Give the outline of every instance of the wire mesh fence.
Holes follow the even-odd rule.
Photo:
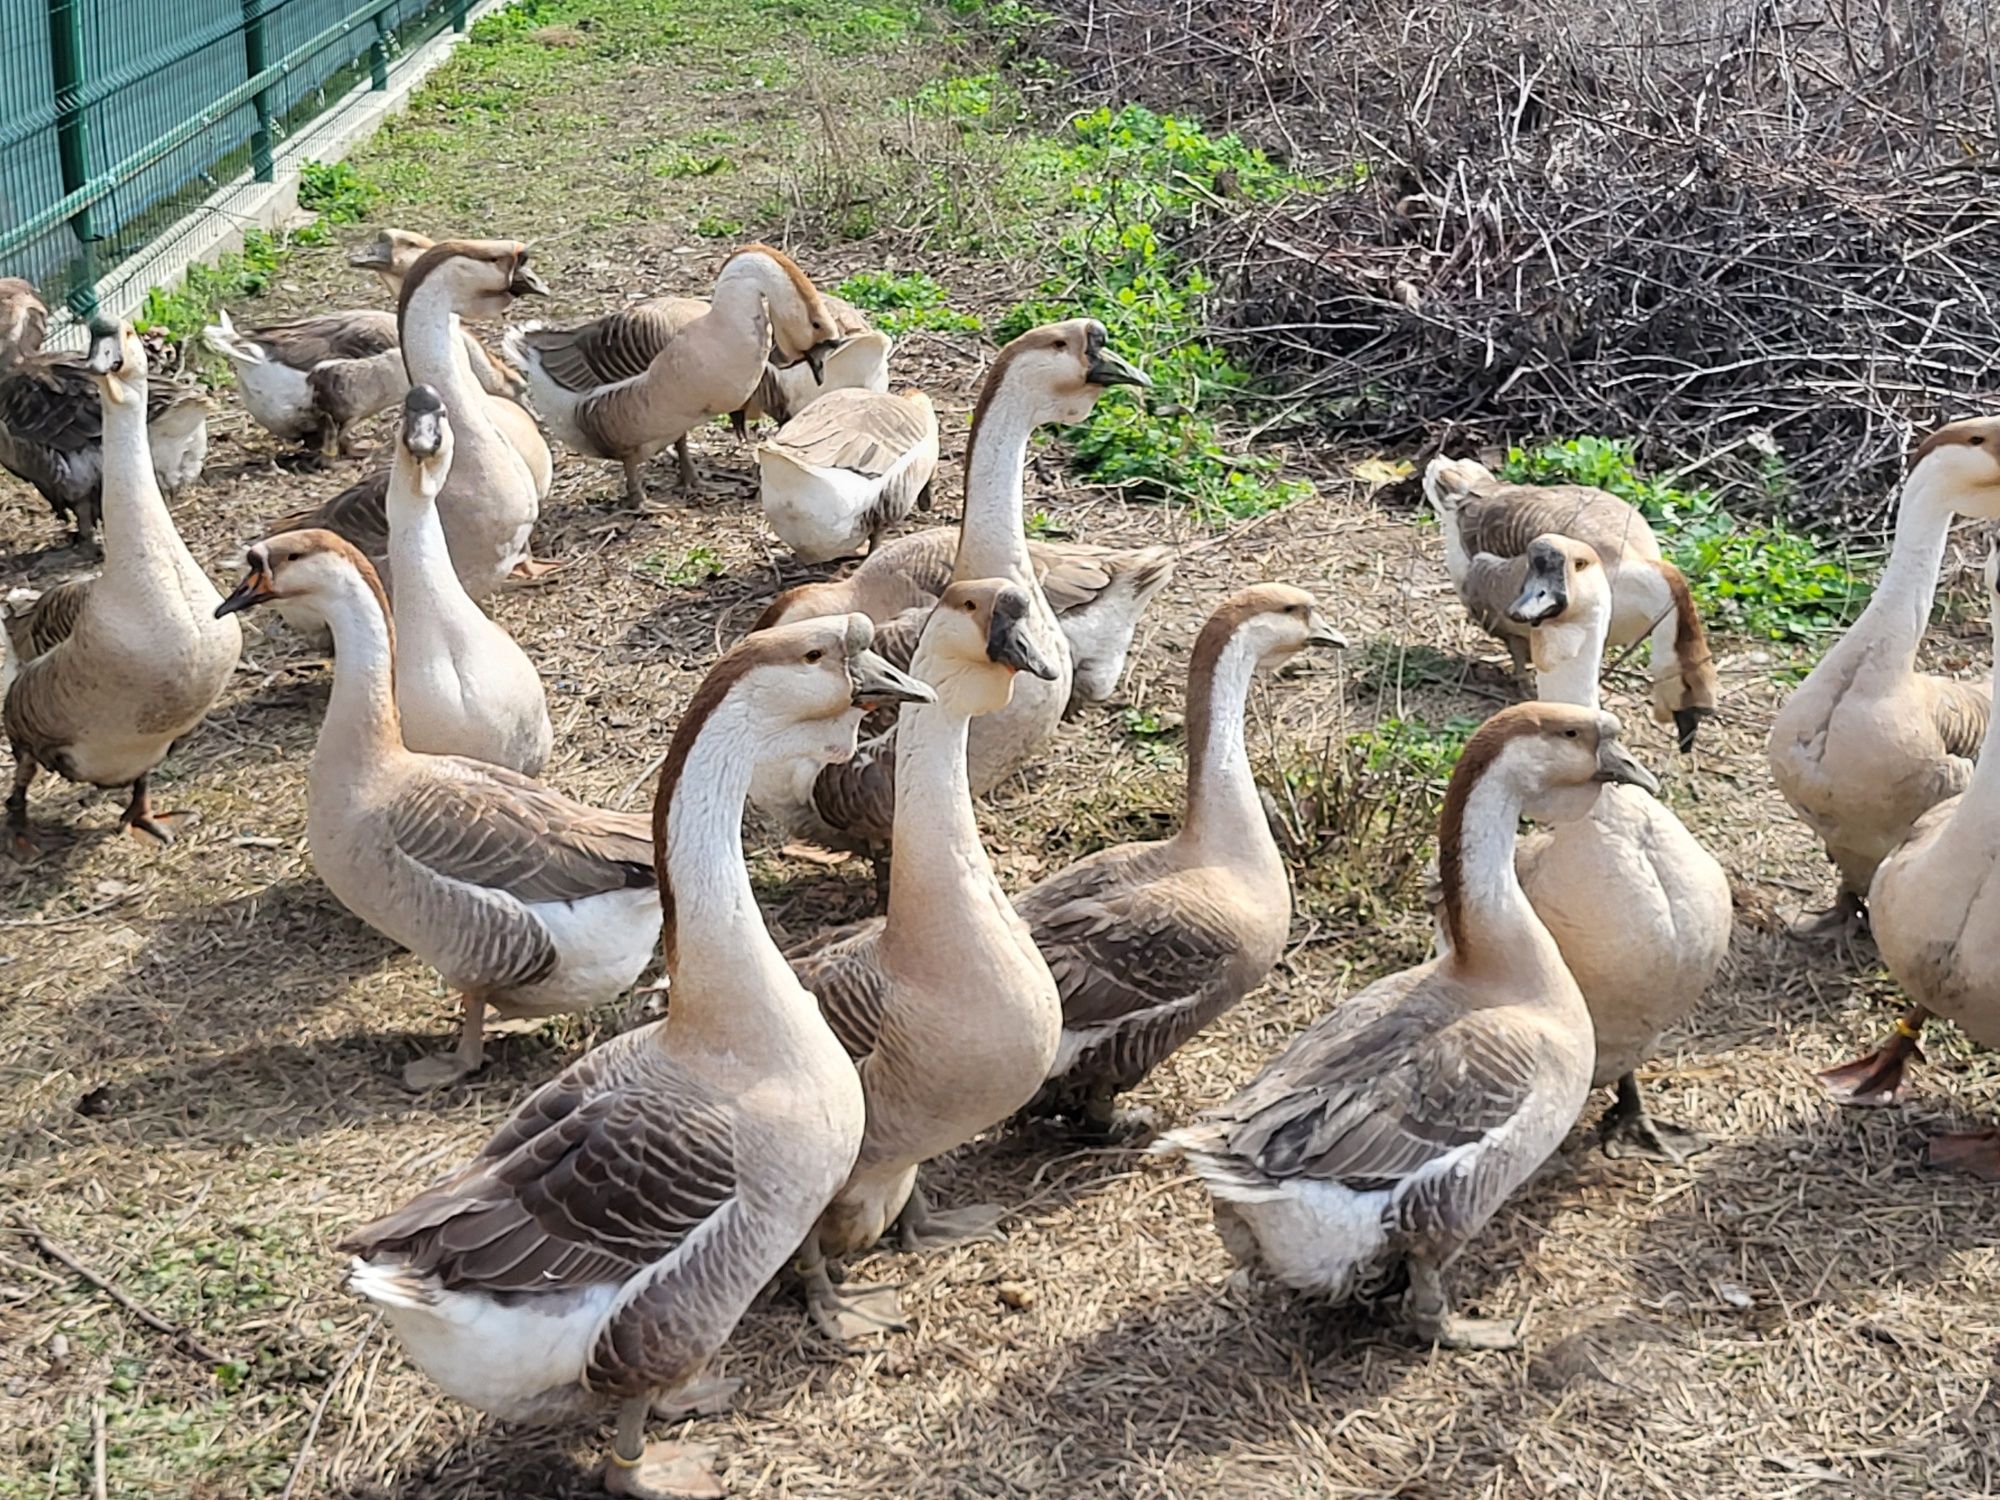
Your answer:
[[[0,272],[35,281],[52,307],[63,303],[81,317],[94,310],[101,284],[141,252],[171,249],[174,238],[199,230],[199,206],[227,216],[232,192],[247,195],[272,178],[289,142],[356,87],[388,88],[400,58],[449,25],[463,31],[474,0],[8,0],[0,6]]]

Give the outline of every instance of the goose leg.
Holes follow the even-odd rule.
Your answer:
[[[969,1240],[1005,1241],[997,1225],[1007,1210],[996,1204],[975,1204],[952,1210],[931,1210],[920,1181],[914,1185],[896,1224],[900,1246],[906,1253],[939,1249]]]
[[[628,457],[623,460],[625,480],[625,498],[628,505],[635,509],[643,509],[647,501],[642,461],[634,457]]]
[[[1634,1073],[1628,1072],[1617,1081],[1615,1101],[1599,1123],[1599,1141],[1606,1155],[1614,1159],[1638,1158],[1682,1165],[1691,1157],[1711,1148],[1712,1143],[1692,1130],[1655,1120],[1649,1112]]]
[[[748,441],[748,421],[744,409],[740,408],[729,413],[728,418],[734,437],[739,446]]]
[[[6,821],[11,843],[16,857],[28,863],[38,859],[42,852],[31,836],[27,808],[28,788],[39,772],[39,763],[24,751],[17,750],[14,780],[6,804]]]
[[[683,494],[689,497],[698,494],[701,488],[691,456],[687,437],[685,434],[677,440],[675,447],[678,461],[680,487]]]
[[[403,1071],[404,1085],[412,1090],[421,1091],[449,1084],[477,1072],[483,1063],[484,1020],[486,1007],[483,998],[467,991],[462,998],[463,1014],[459,1039],[454,1051],[413,1060]]]
[[[715,1471],[715,1450],[709,1445],[645,1441],[645,1424],[652,1403],[650,1396],[642,1395],[626,1401],[620,1408],[617,1433],[603,1476],[604,1488],[611,1494],[641,1500],[711,1500],[726,1493]]]
[[[840,1344],[854,1344],[878,1335],[907,1330],[909,1324],[900,1302],[899,1288],[892,1285],[834,1284],[815,1230],[801,1251],[796,1267],[804,1284],[808,1308],[814,1322],[825,1336]]]
[[[1866,909],[1862,896],[1844,887],[1839,893],[1833,906],[1824,912],[1803,917],[1789,926],[1789,934],[1797,940],[1812,942],[1835,941],[1851,938],[1866,928]]]
[[[1421,1336],[1441,1347],[1468,1350],[1509,1350],[1519,1346],[1522,1321],[1464,1318],[1452,1312],[1440,1269],[1430,1261],[1413,1255],[1408,1262],[1410,1285],[1404,1301],[1405,1314]]]
[[[1820,1072],[1815,1075],[1830,1096],[1842,1104],[1857,1106],[1888,1106],[1901,1102],[1907,1062],[1913,1057],[1923,1061],[1919,1043],[1930,1012],[1917,1005],[1898,1018],[1891,1033],[1876,1049],[1850,1062]]]
[[[130,798],[120,820],[121,826],[151,837],[164,845],[173,844],[174,836],[169,824],[188,815],[182,812],[156,813],[151,806],[147,776],[142,775],[132,784]]]
[[[1511,635],[1505,637],[1510,656],[1514,675],[1518,678],[1526,678],[1532,664],[1531,650],[1528,641],[1523,637]]]
[[[700,1416],[714,1416],[727,1414],[744,1384],[740,1379],[715,1376],[705,1371],[674,1390],[657,1393],[651,1402],[651,1414],[657,1420],[672,1423]]]
[[[1138,1140],[1157,1132],[1157,1121],[1152,1112],[1142,1109],[1121,1109],[1116,1103],[1118,1092],[1114,1085],[1104,1083],[1092,1087],[1085,1100],[1077,1132],[1083,1138],[1101,1143]]]
[[[2000,1183],[2000,1130],[1987,1129],[1975,1132],[1940,1134],[1929,1139],[1926,1159],[1928,1164],[1966,1172],[1987,1183]]]

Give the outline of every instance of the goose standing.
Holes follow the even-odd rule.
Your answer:
[[[237,622],[214,618],[220,596],[182,541],[161,493],[148,445],[148,376],[144,349],[129,323],[94,325],[91,346],[81,365],[101,395],[104,567],[89,586],[67,585],[44,596],[25,632],[41,651],[25,661],[6,652],[3,723],[17,762],[6,815],[16,845],[28,849],[28,789],[42,766],[72,781],[131,790],[120,824],[169,843],[168,815],[151,808],[147,779],[179,739],[195,728],[225,688],[242,649]]]
[[[1261,1264],[1287,1286],[1340,1300],[1380,1292],[1406,1271],[1405,1315],[1423,1337],[1448,1347],[1509,1348],[1518,1344],[1518,1325],[1454,1314],[1442,1275],[1469,1240],[1560,1143],[1587,1099],[1593,1065],[1592,1032],[1583,997],[1514,875],[1516,826],[1524,809],[1555,791],[1610,780],[1656,790],[1657,782],[1620,747],[1615,717],[1567,705],[1536,703],[1504,708],[1472,735],[1448,786],[1440,826],[1440,863],[1450,944],[1442,955],[1370,985],[1317,1020],[1234,1099],[1159,1142],[1154,1151],[1184,1158],[1208,1186],[1224,1244],[1240,1262]]]
[[[1188,665],[1187,720],[1189,763],[1183,824],[1171,839],[1123,844],[1093,853],[1022,892],[1014,901],[1055,977],[1063,1005],[1062,1045],[1032,1112],[1069,1114],[1094,1134],[1110,1134],[1123,1125],[1114,1104],[1182,1044],[1257,987],[1281,955],[1290,929],[1291,888],[1252,775],[1244,738],[1244,714],[1254,673],[1279,667],[1309,646],[1345,646],[1345,640],[1320,616],[1312,595],[1288,586],[1264,583],[1233,594],[1212,613],[1196,640]]]
[[[1593,1087],[1616,1086],[1616,1100],[1600,1124],[1605,1153],[1680,1163],[1709,1144],[1691,1131],[1652,1119],[1634,1072],[1655,1054],[1661,1034],[1681,1020],[1706,991],[1726,953],[1734,917],[1727,873],[1665,805],[1636,785],[1608,785],[1588,790],[1589,812],[1565,817],[1520,842],[1516,869],[1530,903],[1552,935],[1590,1010],[1597,1053]],[[1613,608],[1609,581],[1596,553],[1585,543],[1552,533],[1529,544],[1523,591],[1508,611],[1510,619],[1529,628],[1538,699],[1598,710],[1603,647]]]
[[[783,425],[777,435],[757,448],[761,506],[772,531],[804,561],[821,561],[878,545],[885,530],[903,521],[914,509],[927,509],[938,456],[938,426],[931,400],[918,389],[888,394],[848,388],[831,393]]]
[[[1106,329],[1093,319],[1078,319],[1029,330],[1001,351],[978,396],[966,461],[966,501],[952,579],[999,578],[1021,587],[1030,597],[1029,633],[1035,647],[1057,670],[1053,679],[1032,678],[1017,684],[1009,704],[972,725],[968,746],[969,780],[974,797],[984,795],[1032,758],[1052,738],[1071,693],[1072,667],[1068,646],[1034,572],[1023,529],[1023,474],[1029,437],[1040,424],[1082,422],[1106,389],[1118,384],[1149,385],[1147,378],[1108,347]],[[879,879],[892,831],[894,792],[894,729],[867,742],[852,761],[826,768],[768,763],[753,784],[751,802],[792,836],[831,847],[866,849],[876,856]],[[903,624],[906,641],[914,636],[914,616]]]
[[[395,697],[406,747],[418,753],[464,755],[535,777],[546,763],[552,747],[552,731],[539,674],[515,640],[468,597],[454,572],[438,507],[453,461],[453,433],[444,402],[429,386],[418,385],[407,394],[388,494],[391,559],[406,584],[395,622]]]
[[[617,1407],[617,1435],[604,1479],[613,1493],[649,1497],[681,1495],[702,1454],[643,1438],[650,1405],[699,1379],[752,1300],[794,1252],[851,1169],[863,1135],[863,1091],[854,1067],[772,942],[751,890],[741,844],[742,807],[752,765],[766,755],[837,757],[853,753],[860,704],[883,697],[922,702],[929,693],[869,653],[870,624],[862,616],[809,622],[749,638],[723,657],[692,698],[668,750],[653,811],[653,843],[673,1000],[668,1017],[610,1039],[533,1093],[473,1159],[394,1212],[348,1235],[349,1287],[383,1307],[412,1358],[450,1395],[506,1420],[555,1421]]]
[[[925,623],[912,671],[936,692],[935,704],[910,706],[899,718],[895,825],[904,852],[892,868],[887,915],[832,935],[788,956],[859,1069],[868,1123],[853,1173],[822,1215],[800,1256],[811,1309],[824,1332],[843,1340],[905,1324],[894,1288],[873,1296],[833,1287],[825,1261],[865,1250],[899,1221],[906,1249],[992,1231],[1001,1211],[984,1205],[948,1214],[930,1212],[916,1178],[920,1166],[1010,1116],[1035,1093],[1057,1051],[1062,1008],[1047,966],[998,883],[981,843],[966,770],[968,729],[974,717],[1003,708],[1020,673],[1050,681],[1056,674],[1029,634],[1030,600],[1021,587],[997,579],[952,584]]]
[[[1598,553],[1611,587],[1612,611],[1606,642],[1617,649],[1650,638],[1654,717],[1674,725],[1681,750],[1692,750],[1700,720],[1715,713],[1719,682],[1699,615],[1681,570],[1665,560],[1650,526],[1634,506],[1602,490],[1578,485],[1527,486],[1503,483],[1474,460],[1437,458],[1427,467],[1423,484],[1444,536],[1447,567],[1461,600],[1480,626],[1505,641],[1518,671],[1527,665],[1526,629],[1508,617],[1507,609],[1520,592],[1529,542],[1551,532],[1585,542]]]
[[[643,464],[671,444],[677,450],[682,491],[692,494],[698,486],[686,436],[712,418],[739,410],[756,389],[769,356],[787,364],[805,362],[817,381],[825,356],[838,341],[834,320],[819,292],[793,260],[768,245],[752,244],[736,251],[725,264],[707,301],[672,296],[648,299],[588,324],[565,329],[530,324],[508,331],[505,352],[523,370],[535,405],[565,444],[591,457],[618,459],[624,467],[628,503],[644,506]]]
[[[1989,727],[1966,790],[1918,817],[1907,840],[1878,865],[1870,886],[1870,923],[1886,967],[1915,1004],[1902,1025],[1918,1030],[1933,1013],[1954,1021],[1983,1047],[2000,1047],[2000,750]],[[1989,1130],[1933,1137],[1928,1148],[1932,1164],[1958,1166],[1989,1182],[2000,1181],[2000,1131]],[[2000,550],[1991,550],[1984,571],[1996,647],[2000,655]]]
[[[468,595],[480,601],[512,574],[539,570],[530,553],[530,534],[552,480],[551,454],[532,416],[516,402],[487,394],[474,377],[466,352],[459,319],[497,317],[520,295],[546,295],[547,287],[529,265],[527,247],[512,241],[444,241],[423,254],[405,278],[398,314],[401,345],[410,381],[432,387],[444,400],[456,435],[453,467],[439,504],[453,565]],[[387,509],[388,471],[386,467],[324,503],[281,519],[273,530],[329,529],[349,541],[382,573],[387,571],[389,538]]]
[[[217,610],[221,615],[285,599],[331,631],[335,651],[333,688],[308,773],[308,836],[315,870],[343,907],[435,968],[463,998],[463,1022],[456,1052],[410,1063],[403,1078],[411,1088],[431,1088],[468,1075],[482,1064],[485,1012],[534,1017],[579,1011],[609,1001],[632,986],[652,954],[658,931],[653,849],[644,817],[585,806],[511,769],[462,757],[416,753],[405,747],[395,701],[395,634],[382,584],[356,548],[328,531],[284,533],[248,548],[246,577]]]

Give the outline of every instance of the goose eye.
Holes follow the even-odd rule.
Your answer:
[[[1574,728],[1569,728],[1564,731],[1564,738],[1576,739],[1578,735],[1578,731]]]
[[[816,648],[807,652],[804,659],[808,663],[817,663],[823,658],[824,654],[823,650]]]
[[[971,613],[976,612],[976,602],[968,600],[963,606],[966,612]]]
[[[1978,447],[1984,445],[1985,439],[1983,435],[1973,435],[1967,439],[1969,446]]]

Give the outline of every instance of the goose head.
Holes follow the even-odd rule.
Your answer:
[[[937,701],[931,688],[894,667],[871,649],[875,629],[867,616],[856,613],[799,621],[754,633],[723,656],[690,703],[688,714],[727,714],[735,719],[758,763],[839,762],[853,757],[861,718],[869,709],[888,704]]]
[[[402,422],[398,435],[398,465],[409,464],[414,476],[414,488],[425,497],[434,499],[442,489],[450,471],[453,449],[453,434],[446,406],[438,392],[428,385],[417,384],[404,397]]]
[[[1312,594],[1287,584],[1263,583],[1237,591],[1216,608],[1202,633],[1221,636],[1224,642],[1241,642],[1259,670],[1274,670],[1286,664],[1308,647],[1346,648],[1348,640],[1323,617]]]
[[[1095,319],[1081,318],[1039,326],[1018,336],[1002,350],[989,373],[979,401],[980,410],[1000,399],[1025,403],[1032,423],[1078,424],[1086,419],[1105,390],[1117,385],[1150,387],[1150,378],[1108,346],[1108,330]],[[982,411],[976,409],[973,422],[976,428]]]
[[[1608,712],[1568,704],[1533,702],[1510,706],[1488,719],[1468,742],[1452,778],[1452,787],[1496,779],[1510,786],[1519,800],[1539,816],[1568,816],[1588,808],[1602,784],[1630,784],[1656,794],[1660,783],[1622,746],[1620,720]],[[1562,794],[1577,792],[1588,794],[1576,800]]]
[[[93,379],[106,403],[121,406],[136,401],[143,407],[146,400],[148,367],[143,343],[129,322],[98,319],[90,324],[91,341],[85,363],[86,372]]]
[[[1422,482],[1425,495],[1435,515],[1442,519],[1452,515],[1464,499],[1496,484],[1496,477],[1485,466],[1470,458],[1453,459],[1439,456],[1426,466]]]
[[[1913,452],[1904,492],[1919,487],[1943,494],[1957,513],[1988,519],[2000,518],[2000,417],[1975,417],[1950,422],[1930,433]]]
[[[33,285],[23,278],[0,278],[0,368],[40,350],[46,334],[47,310]]]
[[[351,267],[376,274],[392,294],[398,294],[408,273],[422,255],[434,247],[436,242],[428,236],[395,228],[385,228],[367,245],[351,254],[348,262]]]
[[[316,528],[279,533],[245,549],[244,576],[234,591],[215,608],[217,618],[278,600],[297,601],[316,618],[325,619],[334,600],[350,596],[358,576],[374,595],[386,619],[391,614],[387,597],[375,569],[353,545],[331,531]]]
[[[946,590],[926,621],[913,668],[935,689],[939,703],[971,717],[996,711],[1010,702],[1015,675],[1022,671],[1053,682],[1060,673],[1035,643],[1030,629],[1031,605],[1025,589],[1001,579],[979,579],[955,583]]]
[[[438,243],[418,257],[403,279],[398,314],[405,317],[413,298],[423,289],[445,287],[454,313],[476,320],[500,317],[516,298],[525,295],[547,295],[547,286],[530,266],[528,246],[512,240],[452,240]]]
[[[1531,540],[1525,555],[1526,570],[1521,591],[1507,610],[1509,619],[1533,629],[1533,653],[1537,666],[1574,657],[1591,648],[1601,652],[1603,639],[1611,618],[1612,598],[1607,576],[1597,552],[1586,543],[1555,533],[1546,533]]]
[[[732,266],[755,276],[763,293],[772,339],[771,362],[782,368],[805,362],[817,382],[823,382],[825,360],[845,342],[836,313],[804,271],[788,256],[771,246],[751,243],[735,252],[723,268],[726,275]]]

